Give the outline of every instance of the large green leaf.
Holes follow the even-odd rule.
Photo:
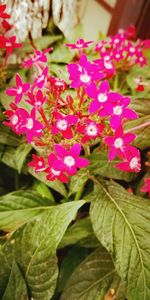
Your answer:
[[[70,222],[75,218],[77,211],[84,203],[84,201],[75,201],[77,202],[66,203],[46,209],[32,221],[19,228],[12,236],[10,240],[3,246],[0,256],[1,263],[0,290],[0,295],[3,295],[6,284],[9,277],[12,263],[12,259],[15,259],[24,277],[29,289],[29,295],[35,300],[50,300],[55,290],[58,273],[56,253],[56,250]]]
[[[94,152],[91,154],[89,158],[91,162],[89,166],[89,169],[93,175],[98,175],[109,178],[116,179],[124,180],[128,182],[132,181],[135,178],[136,174],[134,173],[124,172],[119,170],[115,168],[115,165],[120,162],[118,159],[116,159],[112,161],[108,161],[108,155],[104,150],[100,152]]]
[[[100,248],[91,253],[75,270],[71,276],[62,295],[61,300],[103,300],[105,295],[110,287],[115,289],[116,293],[120,285],[121,281],[115,269],[112,261],[110,256],[104,248]],[[125,299],[123,298],[117,297],[118,300]]]
[[[37,179],[44,183],[49,187],[61,194],[62,196],[67,197],[67,192],[64,184],[58,180],[52,181],[47,180],[44,173],[36,173],[30,168],[29,167],[28,172]]]
[[[128,300],[150,300],[150,286],[149,282],[150,274],[150,268],[149,264],[150,258],[150,228],[149,224],[150,220],[150,203],[142,198],[133,195],[129,193],[120,186],[112,182],[108,182],[105,186],[102,184],[97,185],[97,194],[91,205],[91,209],[90,213],[94,231],[98,239],[111,254],[116,268],[119,274],[126,283],[128,292],[127,295]]]
[[[39,214],[44,210],[50,208],[51,202],[51,201],[46,198],[43,198],[42,196],[35,192],[29,190],[29,191],[20,190],[20,191],[13,192],[0,197],[0,229],[7,230],[13,230],[19,227],[26,222],[30,221],[31,219]]]
[[[15,261],[14,260],[12,267],[9,279],[8,284],[7,286],[3,297],[2,300],[28,300],[27,288],[23,277]]]

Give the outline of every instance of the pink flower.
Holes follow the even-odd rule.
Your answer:
[[[97,65],[101,71],[102,71],[106,78],[107,79],[111,78],[115,73],[115,68],[113,63],[112,60],[108,59],[110,60],[106,59],[108,55],[107,54],[104,58],[98,59],[94,61]]]
[[[56,121],[52,128],[52,134],[56,135],[57,134],[60,132],[64,138],[69,139],[71,139],[73,136],[73,132],[71,128],[71,126],[76,124],[78,120],[78,117],[74,115],[70,115],[64,116],[60,113],[58,112],[54,112],[53,114],[56,119]]]
[[[130,172],[140,172],[141,168],[140,158],[140,154],[139,150],[132,146],[129,146],[127,150],[126,148],[126,160],[117,164],[116,166],[115,164],[115,167],[123,171]]]
[[[11,127],[13,131],[17,133],[18,134],[20,134],[20,130],[22,125],[28,116],[27,110],[26,112],[23,108],[19,108],[15,107],[15,109],[10,110],[6,110],[5,112],[5,116],[6,114],[9,120],[7,121],[2,122],[7,126]]]
[[[83,123],[82,121],[79,125],[78,124],[77,130],[79,133],[84,134],[84,136],[81,141],[81,143],[84,143],[92,139],[94,139],[98,137],[103,130],[104,129],[104,125],[100,123],[96,123],[96,122],[91,120],[87,118],[85,118]]]
[[[5,4],[1,5],[0,6],[0,18],[6,19],[10,18],[10,14],[9,16],[6,12],[5,14],[6,6]]]
[[[119,49],[112,51],[111,57],[113,57],[111,58],[118,62],[124,58],[123,51],[123,49],[121,49],[117,50]]]
[[[65,46],[69,47],[71,49],[82,49],[87,48],[90,46],[88,45],[94,42],[92,41],[85,42],[83,39],[78,39],[76,43],[74,44],[65,44]]]
[[[28,83],[23,83],[22,79],[21,78],[17,72],[16,77],[16,86],[12,88],[10,88],[6,90],[6,94],[10,96],[15,96],[15,103],[18,104],[21,100],[24,94],[29,90],[30,86],[30,84]]]
[[[118,129],[121,125],[123,117],[124,118],[131,120],[129,119],[135,119],[138,117],[136,113],[132,110],[126,107],[128,106],[130,102],[130,98],[128,97],[124,97],[118,93],[112,92],[113,93],[109,93],[109,101],[106,106],[99,111],[99,115],[102,116],[110,116],[110,125],[114,130]]]
[[[21,134],[24,133],[26,134],[26,136],[28,143],[31,143],[34,137],[40,137],[42,134],[43,125],[37,120],[36,121],[35,111],[34,107],[29,115],[27,112],[27,111],[24,110],[25,115],[26,113],[26,119],[25,117],[22,123],[21,128],[20,127],[19,131]]]
[[[99,89],[98,90],[94,84],[87,88],[87,92],[88,96],[94,99],[94,101],[92,101],[89,107],[89,113],[94,113],[100,109],[101,107],[105,107],[106,103],[108,103],[110,87],[108,81],[104,80],[100,85]]]
[[[67,183],[68,181],[68,176],[63,172],[65,171],[61,170],[62,164],[61,160],[57,159],[56,155],[52,153],[48,156],[48,162],[49,166],[46,171],[49,174],[46,177],[48,180],[53,181],[57,179],[64,183]]]
[[[81,150],[81,145],[77,143],[70,148],[70,150],[67,150],[62,146],[58,144],[55,145],[55,151],[58,157],[61,159],[62,165],[60,165],[61,170],[67,173],[72,176],[73,174],[74,176],[77,172],[77,168],[82,168],[86,167],[89,163],[89,160],[79,157]]]
[[[20,48],[22,45],[20,43],[16,43],[16,38],[17,37],[13,36],[9,38],[3,37],[5,36],[0,36],[0,48],[4,48],[6,51],[6,57],[7,57],[12,53],[15,48]]]
[[[34,53],[34,56],[29,59],[25,61],[24,62],[22,66],[24,67],[31,68],[32,65],[38,62],[47,62],[47,58],[45,54],[51,51],[52,49],[53,48],[49,48],[42,51],[42,52],[38,50],[37,49]]]
[[[73,64],[68,64],[67,68],[70,75],[69,79],[73,82],[71,82],[71,87],[76,88],[78,88],[82,86],[85,87],[89,86],[93,81],[97,81],[103,78],[104,76],[96,64],[90,63],[87,59],[86,55],[82,55],[80,58],[79,62],[78,64],[72,63]]]
[[[46,98],[43,94],[41,90],[38,90],[36,94],[34,96],[34,94],[30,92],[27,94],[29,98],[29,99],[24,100],[29,103],[31,105],[37,109],[40,109],[42,106],[44,102],[45,104]]]
[[[42,72],[34,81],[32,89],[36,88],[34,87],[42,88],[44,85],[46,81],[48,73],[48,67],[46,67]]]
[[[144,181],[145,183],[140,190],[142,192],[148,193],[148,194],[150,198],[150,178],[145,178]]]
[[[129,144],[135,139],[136,135],[132,133],[125,133],[124,135],[122,127],[121,127],[117,129],[114,136],[109,136],[104,138],[104,140],[109,147],[110,147],[108,156],[109,158],[109,160],[113,160],[117,155],[121,158],[125,157],[126,153],[126,149]]]
[[[27,166],[34,167],[35,169],[35,173],[37,173],[45,170],[46,168],[44,158],[43,156],[38,156],[34,154],[32,154],[32,156],[33,160],[27,164],[29,165]]]

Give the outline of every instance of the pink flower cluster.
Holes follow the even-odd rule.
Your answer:
[[[105,41],[103,40],[99,42],[96,46],[95,51],[99,52],[100,54],[101,60],[107,62],[105,63],[113,62],[114,65],[118,68],[128,69],[133,65],[138,64],[142,67],[147,64],[147,62],[146,58],[143,53],[143,51],[146,47],[150,47],[149,40],[145,41],[137,40],[136,42],[132,41],[135,37],[136,33],[136,31],[133,25],[130,25],[127,30],[128,31],[121,30],[115,35],[114,36],[110,36],[109,40]]]
[[[80,38],[75,44],[66,44],[70,49],[77,49],[78,53],[74,61],[67,65],[67,69],[69,74],[70,86],[62,79],[49,74],[47,63],[46,53],[50,52],[51,48],[47,49],[42,52],[36,50],[32,56],[25,60],[22,67],[31,69],[34,68],[34,75],[30,84],[23,81],[20,76],[16,73],[16,85],[6,90],[7,95],[14,97],[14,101],[10,105],[10,109],[5,112],[7,119],[4,124],[20,135],[25,133],[28,143],[33,143],[39,150],[40,156],[33,154],[33,159],[28,165],[34,168],[35,172],[44,172],[47,179],[52,181],[57,179],[63,182],[68,182],[69,176],[75,175],[78,169],[87,167],[89,163],[88,159],[80,155],[90,155],[91,146],[103,144],[109,149],[108,158],[110,161],[118,157],[121,161],[116,166],[118,169],[129,172],[139,172],[141,168],[140,159],[140,151],[130,144],[137,138],[134,133],[125,132],[123,128],[126,121],[136,119],[138,116],[129,106],[131,99],[112,90],[108,79],[114,75],[115,71],[114,59],[106,60],[103,58],[96,60],[90,61],[84,52],[83,49],[88,47],[93,41],[87,42]],[[117,51],[121,51],[125,33],[120,35],[120,43],[117,43]],[[114,39],[112,36],[110,44],[114,45]],[[21,104],[25,104],[30,107],[27,109]]]
[[[17,48],[21,47],[21,45],[20,43],[16,43],[16,38],[15,36],[11,36],[9,35],[9,31],[12,27],[7,20],[8,19],[10,18],[10,15],[5,12],[6,8],[6,5],[4,4],[2,5],[0,5],[0,49],[4,49],[5,51],[5,55],[4,64],[6,63],[7,59],[11,53],[12,53],[15,48]]]

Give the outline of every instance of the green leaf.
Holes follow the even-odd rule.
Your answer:
[[[149,224],[150,218],[150,203],[142,198],[130,194],[119,185],[109,181],[105,186],[101,184],[97,185],[97,190],[99,190],[96,199],[92,201],[90,213],[94,231],[98,239],[111,254],[118,273],[127,284],[127,300],[146,300],[150,299],[150,287],[149,283],[150,273],[149,261],[150,255],[150,228]]]
[[[33,147],[29,144],[25,143],[26,144],[21,144],[16,150],[15,154],[16,158],[16,164],[18,172],[21,173],[21,171],[27,156],[28,155],[32,148]]]
[[[116,164],[120,162],[118,159],[116,159],[112,161],[108,161],[108,154],[103,150],[100,152],[93,152],[90,156],[89,158],[91,162],[89,166],[89,169],[93,175],[99,175],[108,178],[124,180],[124,181],[129,182],[133,180],[136,176],[136,174],[134,173],[125,172],[121,171],[116,168],[115,167]]]
[[[89,300],[103,300],[105,295],[110,288],[114,288],[116,292],[120,285],[121,281],[115,269],[112,261],[110,256],[104,248],[100,248],[91,253],[75,270],[69,279],[67,284],[62,295],[61,300]]]
[[[74,246],[76,247],[73,247],[67,251],[67,254],[62,261],[61,265],[60,266],[60,270],[58,280],[57,289],[57,293],[62,291],[68,280],[70,276],[73,272],[77,265],[83,261],[89,253],[89,250],[84,248],[78,247]]]
[[[67,192],[64,184],[61,182],[57,180],[53,181],[50,181],[45,178],[45,174],[41,173],[35,173],[30,167],[28,170],[29,174],[30,174],[36,178],[37,179],[44,183],[49,187],[61,194],[62,196],[67,197]]]
[[[33,189],[35,190],[43,197],[47,198],[48,199],[53,203],[55,203],[55,200],[53,195],[49,188],[42,182],[38,181],[34,184]]]
[[[0,229],[6,230],[7,231],[14,230],[21,226],[23,224],[30,221],[33,218],[39,214],[44,210],[50,208],[51,203],[48,199],[44,198],[41,197],[38,193],[31,191],[25,191],[21,190],[19,191],[13,192],[0,197]]]
[[[79,198],[77,199],[78,201],[80,197],[84,188],[86,181],[87,183],[89,171],[86,169],[82,169],[84,170],[79,170],[78,173],[70,178],[69,191],[69,197],[71,194],[78,193]]]
[[[29,289],[29,293],[34,300],[50,300],[55,290],[58,273],[56,250],[70,222],[75,218],[77,211],[84,203],[84,201],[77,201],[75,202],[67,203],[52,207],[47,208],[31,222],[21,227],[13,234],[11,238],[4,246],[0,255],[1,265],[0,288],[0,294],[3,294],[3,289],[4,279],[9,276],[9,272],[12,262],[12,257],[15,259],[22,272]]]
[[[64,43],[59,43],[52,53],[48,55],[48,62],[59,63],[63,63],[67,64],[70,63],[70,62],[73,58],[74,57],[74,53],[70,51],[67,47],[64,46]]]
[[[69,227],[64,236],[59,246],[61,248],[74,244],[78,243],[84,246],[84,241],[86,238],[90,238],[89,239],[94,237],[95,238],[95,242],[98,247],[99,243],[95,236],[94,235],[93,229],[91,223],[90,218],[85,218],[83,219],[78,220],[70,227]]]
[[[150,115],[146,115],[148,116],[140,117],[137,119],[126,123],[125,126],[125,130],[126,132],[130,131],[136,134],[137,136],[134,142],[133,141],[133,145],[139,148],[139,149],[143,150],[150,147]]]
[[[3,297],[2,300],[28,300],[27,288],[25,282],[19,269],[15,261],[14,260],[12,267],[9,279],[8,284]]]
[[[7,127],[1,124],[0,127],[0,144],[3,144],[11,146],[18,146],[20,143],[20,137],[14,134],[10,129],[10,128]]]
[[[14,168],[14,169],[18,170],[19,173],[21,173],[21,171],[27,156],[31,150],[32,148],[33,147],[29,144],[25,143],[26,144],[22,144],[16,148],[15,148],[8,146],[6,147],[2,157],[1,160],[2,162],[10,167]]]

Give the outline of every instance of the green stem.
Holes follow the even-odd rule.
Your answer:
[[[114,80],[114,84],[113,89],[114,91],[118,91],[119,75],[120,74],[116,74]]]

